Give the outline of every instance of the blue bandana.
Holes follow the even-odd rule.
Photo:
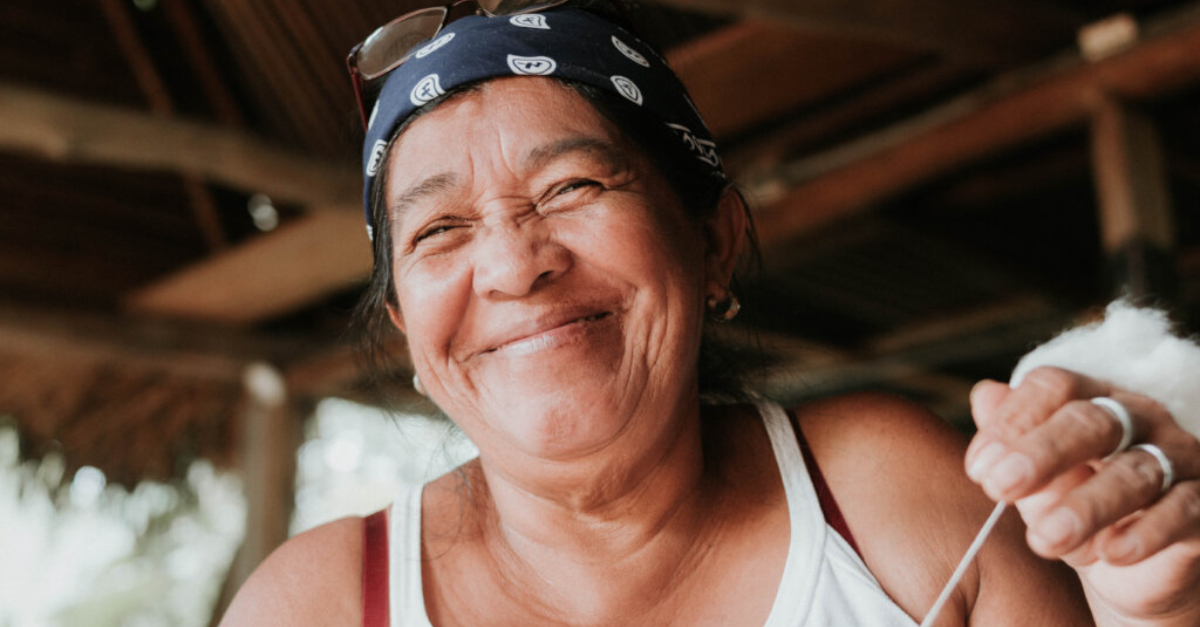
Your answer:
[[[399,124],[419,108],[455,87],[492,78],[523,75],[556,77],[580,82],[617,94],[665,123],[711,176],[723,181],[725,176],[710,133],[676,75],[655,51],[626,31],[600,17],[577,9],[563,8],[509,17],[470,16],[454,21],[388,76],[369,119],[363,150],[364,178],[364,207],[370,233],[371,215],[371,191],[384,160],[389,140]]]

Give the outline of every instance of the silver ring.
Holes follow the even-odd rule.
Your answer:
[[[1090,402],[1102,408],[1119,423],[1122,429],[1121,440],[1115,449],[1105,457],[1103,461],[1108,461],[1118,454],[1128,449],[1132,442],[1134,429],[1132,419],[1127,409],[1120,402],[1108,397],[1098,397],[1090,399]]]
[[[1172,462],[1159,447],[1153,444],[1143,443],[1134,446],[1129,450],[1142,450],[1152,455],[1157,461],[1161,467],[1164,474],[1161,489],[1161,493],[1166,493],[1172,486],[1174,482],[1174,471]]]

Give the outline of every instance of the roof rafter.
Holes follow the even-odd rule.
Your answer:
[[[1092,64],[1073,58],[1009,77],[909,121],[816,157],[786,164],[749,183],[751,198],[774,196],[756,216],[761,242],[769,255],[805,233],[840,218],[862,212],[882,200],[971,160],[1088,119],[1096,94],[1107,91],[1134,98],[1153,96],[1196,80],[1200,73],[1200,11],[1198,7],[1161,27],[1148,29],[1146,39],[1122,54]],[[371,265],[359,216],[337,218],[324,228],[311,227],[275,234],[273,245],[298,251],[307,249],[283,243],[286,238],[305,239],[318,232],[322,250],[339,251],[361,261],[334,267],[317,261],[322,258],[298,252],[286,260],[265,261],[268,244],[250,254],[235,248],[134,295],[129,301],[137,311],[251,323],[287,312],[288,308],[311,303],[366,276]],[[219,288],[238,295],[201,304],[194,299]],[[269,278],[253,289],[230,289],[256,275]],[[284,286],[281,277],[306,277],[300,285]],[[162,295],[176,293],[175,301]],[[291,292],[302,287],[304,294]]]
[[[875,204],[976,159],[1066,128],[1086,123],[1103,94],[1136,100],[1154,97],[1196,82],[1200,74],[1200,3],[1186,11],[1148,27],[1144,39],[1126,51],[1097,62],[1085,62],[1078,55],[1057,59],[1031,70],[1005,76],[984,87],[909,120],[828,151],[790,162],[747,183],[751,197],[763,198],[764,208],[756,218],[763,246],[770,251],[835,220],[866,211]]]
[[[305,342],[238,331],[225,327],[139,319],[137,324],[130,324],[129,319],[40,308],[19,307],[0,303],[0,353],[46,357],[72,364],[95,363],[119,363],[122,367],[158,371],[197,380],[225,382],[238,380],[246,363],[257,360],[285,361],[295,356],[305,355],[314,349],[311,339]]]
[[[157,116],[124,108],[94,104],[10,84],[0,84],[0,144],[0,150],[30,152],[61,163],[81,163],[187,174],[245,191],[262,192],[279,201],[338,208],[358,205],[362,178],[355,167],[316,160],[272,144],[251,134],[219,126],[170,117]]]
[[[910,45],[920,49],[934,49],[958,60],[989,65],[1003,64],[1028,58],[1030,54],[1060,40],[1070,40],[1075,28],[1083,24],[1081,17],[1041,2],[1026,0],[957,0],[950,2],[939,0],[866,0],[855,2],[840,0],[807,0],[801,3],[790,0],[662,0],[666,3],[681,8],[725,15],[766,18],[803,27],[834,31]]]
[[[153,61],[153,56],[140,35],[131,14],[131,6],[119,0],[101,0],[99,4],[128,64],[131,69],[153,112],[160,115],[174,115],[175,105],[169,89]],[[221,222],[215,199],[203,182],[195,174],[184,174],[183,186],[188,197],[196,223],[210,250],[220,250],[228,244]]]
[[[126,305],[135,312],[159,316],[216,321],[228,324],[249,324],[287,313],[366,279],[372,268],[372,256],[361,213],[352,211],[317,211],[288,222],[278,229],[199,262],[135,292],[126,298]]]

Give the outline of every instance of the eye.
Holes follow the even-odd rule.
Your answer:
[[[464,224],[456,220],[438,220],[426,226],[417,232],[412,241],[414,245],[428,239],[443,235],[449,232],[463,227]]]
[[[595,180],[587,179],[571,179],[552,186],[543,194],[538,202],[538,206],[548,209],[560,209],[585,204],[605,187]]]
[[[553,191],[552,196],[562,196],[584,188],[597,186],[601,185],[597,181],[583,179],[568,182]]]
[[[450,225],[439,225],[424,230],[417,234],[417,235],[414,239],[415,242],[419,242],[426,239],[446,232],[454,227]]]

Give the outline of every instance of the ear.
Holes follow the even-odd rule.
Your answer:
[[[403,315],[398,306],[388,301],[385,305],[389,316],[395,327],[402,333],[406,333],[405,325]]]
[[[747,223],[747,210],[741,195],[730,185],[724,190],[714,213],[706,222],[705,229],[707,248],[705,253],[706,287],[711,293],[719,293],[729,286],[744,243]]]

